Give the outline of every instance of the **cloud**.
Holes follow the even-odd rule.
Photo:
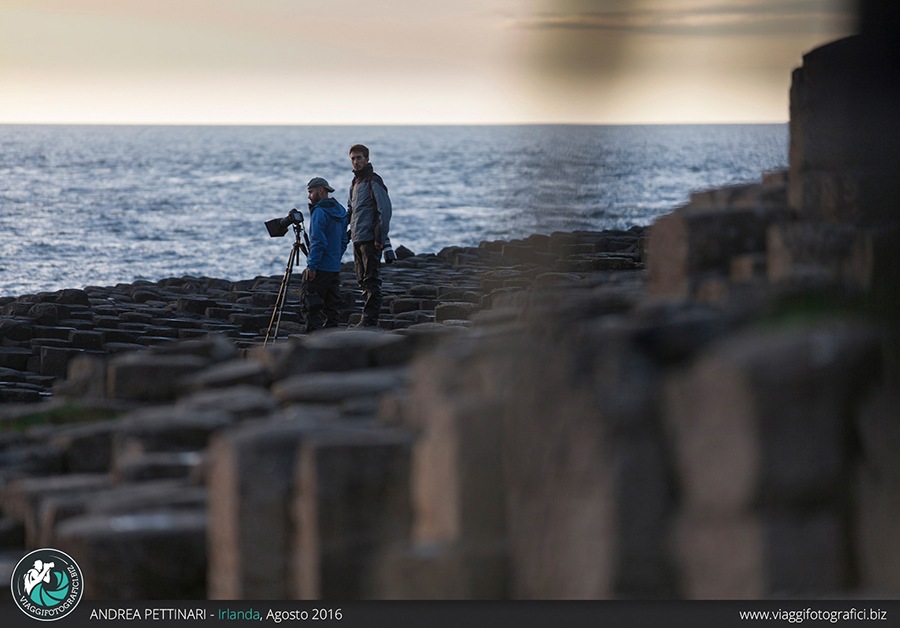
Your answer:
[[[832,32],[842,34],[855,29],[855,15],[846,2],[837,5],[819,0],[765,0],[726,2],[719,1],[689,6],[663,6],[624,10],[594,10],[565,13],[546,13],[509,22],[510,27],[522,29],[579,31],[599,31],[672,35],[692,37],[703,36],[747,36],[821,34],[825,28]],[[603,5],[603,0],[594,0],[595,5]]]

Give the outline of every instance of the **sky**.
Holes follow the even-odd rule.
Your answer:
[[[786,122],[791,71],[812,48],[854,32],[850,0],[291,0],[0,0],[0,123],[325,124],[478,124],[567,123],[600,124]]]

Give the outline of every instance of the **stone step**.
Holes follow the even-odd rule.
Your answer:
[[[131,331],[113,328],[107,328],[97,326],[93,331],[102,333],[104,338],[104,344],[111,343],[134,343],[135,341],[141,334]]]
[[[209,446],[209,511],[210,515],[208,599],[288,599],[291,595],[292,531],[295,527],[291,504],[294,487],[298,447],[304,438],[322,429],[321,422],[329,416],[335,418],[337,413],[315,414],[308,412],[294,419],[247,424],[238,429],[217,434]]]
[[[44,346],[39,348],[40,368],[40,375],[44,376],[65,377],[67,373],[67,366],[69,361],[82,354],[84,350],[75,348],[51,347]]]
[[[46,338],[34,338],[29,343],[32,349],[34,350],[41,347],[72,348],[73,344],[69,339]]]
[[[295,584],[292,597],[300,599],[366,599],[372,597],[378,560],[385,548],[409,538],[412,519],[410,487],[412,434],[398,430],[339,431],[311,434],[301,442],[297,456],[297,488],[292,509],[297,517],[294,560],[290,563],[295,571],[292,580]]]
[[[23,522],[25,526],[27,547],[35,549],[39,540],[39,520],[42,501],[52,496],[70,495],[74,493],[91,493],[111,486],[110,477],[106,474],[69,474],[42,478],[31,478],[16,480],[5,486],[0,493],[0,503],[6,516]]]
[[[34,338],[47,338],[67,340],[71,331],[74,331],[74,328],[68,327],[33,325],[32,328],[34,334]]]
[[[94,350],[98,351],[102,349],[103,344],[106,338],[103,332],[83,330],[73,330],[69,336],[69,340],[74,348],[83,349]]]
[[[4,347],[0,347],[0,367],[23,371],[28,370],[28,360],[33,354],[30,349]]]
[[[14,383],[15,382],[26,382],[26,372],[10,368],[0,367],[0,382]]]
[[[207,594],[205,585],[207,568],[206,541],[207,516],[203,511],[174,512],[163,510],[121,515],[88,515],[67,520],[60,525],[56,535],[57,547],[75,559],[83,571],[86,596],[97,599],[189,599],[205,599]]]

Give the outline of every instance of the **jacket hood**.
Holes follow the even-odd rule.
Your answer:
[[[344,207],[338,202],[332,198],[327,198],[318,202],[313,209],[322,210],[331,217],[338,220],[346,218],[347,213]]]

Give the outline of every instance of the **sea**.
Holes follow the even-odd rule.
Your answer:
[[[263,223],[298,208],[308,215],[306,184],[313,177],[325,177],[336,190],[334,197],[345,205],[352,176],[347,152],[357,142],[369,146],[371,163],[387,184],[393,206],[390,237],[395,248],[402,245],[416,253],[436,252],[448,245],[473,246],[484,240],[510,239],[557,231],[619,229],[651,224],[655,218],[687,203],[693,191],[760,180],[762,172],[788,167],[788,125],[681,125],[609,126],[569,125],[454,126],[138,126],[0,125],[0,297],[190,275],[236,280],[283,273],[291,250],[292,237],[270,238]]]

